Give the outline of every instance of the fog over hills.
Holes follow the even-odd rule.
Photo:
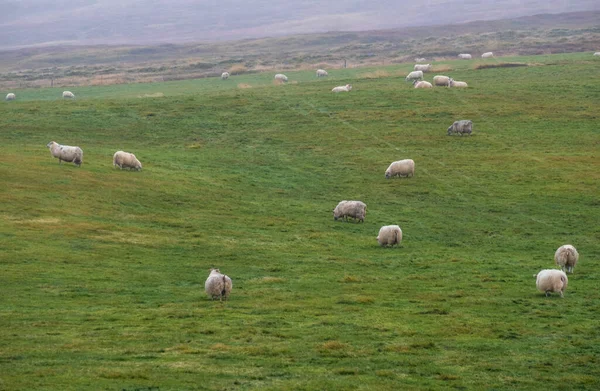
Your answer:
[[[600,9],[599,0],[438,0],[412,1],[402,0],[332,0],[328,1],[298,0],[291,2],[275,2],[268,0],[223,0],[219,1],[201,0],[1,0],[0,5],[0,48],[60,44],[141,44],[228,40],[305,33],[335,31],[360,31],[400,27],[460,23],[476,20],[490,20],[545,13],[557,13]]]

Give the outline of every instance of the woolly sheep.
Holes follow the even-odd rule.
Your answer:
[[[579,255],[575,247],[569,244],[567,244],[560,247],[556,250],[554,258],[556,263],[561,269],[561,270],[565,271],[565,267],[568,273],[572,273],[575,266],[576,266],[579,256]]]
[[[490,58],[494,56],[493,53],[494,52],[486,52],[481,55],[482,58]]]
[[[68,98],[73,99],[75,98],[75,96],[72,92],[68,91],[64,91],[62,94],[63,99],[64,98]]]
[[[402,159],[404,160],[395,161],[391,163],[385,172],[385,178],[389,179],[394,176],[402,177],[407,176],[405,177],[410,177],[414,176],[415,166],[415,162],[411,159]]]
[[[379,233],[377,237],[377,240],[380,246],[388,246],[400,245],[402,238],[402,231],[398,225],[389,225],[380,227]]]
[[[415,62],[420,63],[422,63],[426,61],[426,59],[424,58],[417,58],[416,57]]]
[[[596,52],[592,55],[595,56],[600,56],[600,52]]]
[[[117,151],[113,157],[113,166],[121,169],[126,168],[130,168],[134,169],[138,171],[142,170],[142,165],[139,161],[134,154],[122,151]]]
[[[472,58],[471,54],[467,54],[463,53],[464,54],[458,54],[458,57],[461,59],[470,59]]]
[[[276,74],[274,77],[274,79],[279,81],[286,82],[288,81],[288,77],[283,74]]]
[[[341,92],[350,92],[348,91],[352,90],[352,85],[348,84],[344,86],[338,86],[333,88],[332,91],[332,92],[336,93]]]
[[[419,71],[413,71],[408,74],[405,80],[407,81],[412,80],[419,79],[423,79],[423,71]]]
[[[322,69],[319,69],[316,71],[316,75],[319,79],[319,77],[324,77],[328,76],[328,72],[327,71]]]
[[[16,99],[16,95],[13,93],[8,93],[6,96],[5,100],[8,101],[14,100]]]
[[[414,88],[433,88],[433,85],[430,83],[426,81],[420,81],[416,80],[413,82]]]
[[[433,84],[437,86],[448,86],[450,78],[447,76],[440,75],[436,75],[433,79]]]
[[[214,300],[218,298],[220,300],[224,299],[227,300],[231,292],[232,288],[232,280],[227,276],[221,273],[220,273],[219,269],[213,269],[210,269],[210,273],[205,283],[205,290],[208,296]]]
[[[414,67],[414,71],[420,71],[427,72],[431,71],[431,64],[416,64]]]
[[[230,75],[230,73],[228,72],[223,72],[221,76],[221,79],[224,80],[228,79]]]
[[[472,132],[472,125],[473,125],[471,120],[458,120],[460,121],[455,121],[447,130],[447,134],[450,135],[454,133],[460,134],[462,136],[464,134],[469,134],[469,136]]]
[[[71,162],[80,167],[83,161],[83,152],[81,148],[76,146],[71,146],[61,145],[55,142],[56,141],[52,141],[47,144],[47,146],[50,150],[52,156],[59,159],[59,164],[62,164],[62,161]]]
[[[348,201],[344,200],[344,201],[339,202],[335,209],[333,210],[334,218],[336,221],[341,218],[347,221],[348,217],[351,217],[359,221],[364,222],[366,215],[366,209],[367,205],[360,201]]]
[[[544,292],[547,297],[550,292],[558,292],[560,296],[564,298],[564,292],[567,287],[568,283],[568,278],[565,272],[560,270],[552,269],[545,269],[533,276],[536,277],[536,286],[539,291]]]
[[[460,81],[456,81],[451,78],[450,77],[448,86],[450,87],[459,88],[467,88],[468,86],[466,82]]]

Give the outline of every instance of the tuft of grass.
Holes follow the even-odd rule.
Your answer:
[[[476,63],[473,67],[473,69],[478,70],[482,69],[499,68],[525,67],[529,65],[530,64],[518,62],[499,62],[497,63]]]

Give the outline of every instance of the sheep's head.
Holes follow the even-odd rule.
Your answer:
[[[351,84],[347,84],[346,87],[346,88],[349,92],[352,88],[352,85]]]
[[[47,148],[51,148],[52,146],[56,144],[56,142],[54,141],[52,141],[47,144]]]
[[[386,170],[385,174],[385,178],[388,179],[392,178],[391,177],[391,173],[390,170]]]

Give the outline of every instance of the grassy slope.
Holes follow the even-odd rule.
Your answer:
[[[460,63],[451,75],[470,84],[470,89],[413,90],[398,77],[364,78],[366,70],[347,70],[331,79],[315,81],[312,72],[292,74],[300,83],[277,87],[270,85],[270,75],[251,75],[233,79],[91,88],[79,92],[77,101],[53,100],[57,90],[18,91],[19,101],[0,104],[0,125],[5,152],[0,156],[0,239],[0,389],[206,389],[210,390],[423,389],[545,389],[551,384],[560,389],[599,389],[598,260],[600,255],[598,197],[598,113],[600,77],[597,61],[581,61],[575,54],[539,67],[472,70]],[[567,242],[576,245],[582,257],[563,300],[536,292],[532,273],[553,266],[554,249]],[[231,300],[224,304],[206,300],[202,286],[211,266],[218,266],[235,281]],[[361,199],[369,205],[365,224],[333,222],[331,211],[340,199]],[[84,148],[83,168],[58,164],[43,146],[51,140]],[[390,161],[409,157],[417,161],[415,178],[385,181],[383,173]],[[375,240],[380,225],[400,224],[405,240],[399,249],[379,249]],[[135,152],[145,166],[140,173],[112,170],[110,157],[118,149]],[[471,137],[447,137],[446,126],[460,118],[473,119],[476,133]],[[335,95],[328,92],[333,85],[353,83],[352,93]],[[169,98],[130,98],[163,91]],[[248,89],[234,88],[240,81],[256,86]],[[388,75],[405,69],[386,68]]]

